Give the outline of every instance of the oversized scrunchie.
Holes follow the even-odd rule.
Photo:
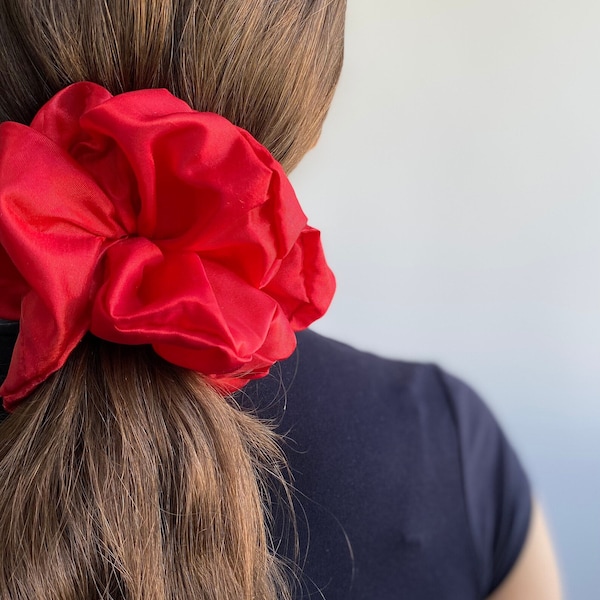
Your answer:
[[[310,228],[281,165],[250,134],[215,114],[197,112],[165,90],[149,89],[114,96],[96,84],[84,82],[71,85],[56,95],[40,110],[29,127],[8,121],[0,126],[0,318],[20,320],[20,330],[8,374],[0,392],[8,411],[60,366],[87,332],[120,344],[149,344],[167,361],[206,374],[235,390],[251,378],[264,376],[275,361],[288,357],[295,350],[295,333],[323,315],[333,297],[334,278],[324,259],[318,230]]]

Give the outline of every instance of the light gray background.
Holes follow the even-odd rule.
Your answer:
[[[328,257],[338,277],[338,293],[331,311],[314,329],[377,353],[417,360],[435,361],[467,380],[487,399],[520,453],[549,518],[570,600],[593,600],[600,595],[600,6],[599,0],[349,0],[346,62],[338,93],[319,143],[291,177],[312,224],[322,230]]]

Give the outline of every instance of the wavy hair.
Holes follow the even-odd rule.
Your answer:
[[[201,376],[166,363],[148,348],[113,345],[88,335],[71,355],[63,368],[38,387],[0,426],[0,600],[270,600],[291,598],[291,585],[271,534],[271,485],[276,485],[286,498],[285,461],[274,429],[214,390]],[[27,123],[50,97],[72,82],[87,80],[101,84],[114,93],[163,86],[199,110],[219,113],[251,133],[290,171],[318,138],[342,65],[345,0],[0,0],[0,119]]]

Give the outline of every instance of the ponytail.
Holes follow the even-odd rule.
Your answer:
[[[19,277],[11,287],[5,282],[17,272],[12,265],[4,272],[1,319],[20,320],[29,335],[29,346],[19,342],[15,371],[36,375],[13,413],[0,424],[0,600],[288,600],[291,596],[288,569],[277,555],[270,530],[272,487],[276,486],[284,500],[276,507],[289,506],[289,487],[284,478],[285,461],[272,428],[213,389],[208,379],[165,361],[148,347],[111,344],[87,334],[57,372],[54,363],[38,374],[39,364],[56,358],[54,319],[40,318],[26,328],[22,308],[23,282]],[[75,2],[63,0],[0,0],[0,89],[0,120],[29,124],[44,103],[75,81],[96,82],[114,94],[145,88],[166,88],[197,111],[217,113],[252,134],[289,172],[317,140],[336,86],[342,65],[345,0],[297,0],[238,2],[227,0],[109,0],[101,2]],[[295,287],[300,296],[283,307],[295,331],[322,315],[323,307],[314,311],[304,295],[319,294],[319,284],[304,285],[298,273],[287,272],[271,286],[274,298],[281,299],[281,283]],[[315,261],[315,231],[308,231],[291,260],[304,275],[303,260]],[[29,169],[38,180],[52,181],[53,171]],[[279,259],[282,242],[290,237],[287,224],[284,233],[273,237]],[[110,166],[116,184],[127,186],[129,179]],[[236,312],[236,331],[253,321]],[[54,305],[42,299],[27,306],[42,310]],[[252,268],[240,274],[264,285]],[[39,264],[28,256],[19,263],[27,268]],[[3,165],[9,177],[25,170]],[[229,306],[231,293],[225,286],[222,304]],[[69,288],[61,281],[51,288],[61,293]],[[39,268],[38,272],[50,278],[57,270]],[[281,211],[269,208],[264,214],[277,219]],[[171,282],[152,287],[161,292],[174,286]],[[19,224],[44,221],[20,216]],[[264,331],[281,336],[281,329],[268,326]],[[37,243],[45,263],[47,246]],[[75,321],[70,305],[62,313]],[[0,264],[9,260],[0,246]],[[48,204],[45,195],[31,206]],[[67,252],[66,271],[74,270]],[[202,322],[181,312],[190,323]],[[244,309],[252,313],[255,303],[249,302]],[[41,343],[40,327],[49,333]],[[293,333],[288,339],[289,353],[293,348]],[[253,249],[243,257],[256,257]]]
[[[145,347],[117,346],[88,335],[70,356],[65,366],[40,386],[0,427],[0,529],[3,538],[0,547],[0,599],[15,600],[180,600],[285,599],[290,597],[283,566],[274,553],[268,532],[270,485],[286,486],[282,472],[283,458],[271,428],[217,393],[198,375],[170,364]]]

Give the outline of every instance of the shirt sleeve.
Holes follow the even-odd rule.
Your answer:
[[[487,596],[500,585],[515,563],[523,547],[528,531],[532,505],[529,481],[517,456],[492,413],[475,392],[461,381],[452,376],[442,372],[442,377],[457,430],[463,479],[463,492],[475,550],[479,560],[483,591]]]

